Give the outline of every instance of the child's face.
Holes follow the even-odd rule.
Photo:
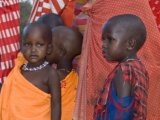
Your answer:
[[[37,29],[39,28],[34,28],[36,29],[32,28],[35,29],[27,33],[26,34],[24,37],[23,43],[22,46],[22,51],[24,56],[27,60],[29,63],[37,65],[42,64],[42,63],[45,59],[47,52],[48,43],[46,39],[45,41],[42,35],[43,33],[39,30]]]
[[[102,32],[102,52],[105,58],[109,61],[115,61],[119,62],[123,60],[126,56],[126,47],[127,43],[126,36],[123,29],[118,26],[109,25],[105,25]]]

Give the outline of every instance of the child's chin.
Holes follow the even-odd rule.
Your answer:
[[[115,62],[111,59],[105,58],[107,62]]]
[[[105,57],[106,61],[111,63],[115,63],[117,61],[113,59],[108,57]]]
[[[103,54],[103,56],[106,60],[108,62],[115,62],[114,58],[113,58],[107,54]]]
[[[108,62],[112,61],[112,58],[105,55],[103,56]]]

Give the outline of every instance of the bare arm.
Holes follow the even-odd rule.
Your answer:
[[[118,97],[120,98],[128,96],[131,96],[132,94],[132,87],[129,81],[127,81],[123,80],[122,75],[122,70],[119,70],[119,72],[118,70],[114,79],[114,86],[115,86]]]
[[[118,70],[116,73],[115,77],[113,81],[114,89],[115,87],[116,94],[118,97],[119,98],[114,101],[119,105],[120,109],[116,107],[115,111],[114,111],[117,116],[116,115],[114,119],[121,120],[131,120],[133,117],[134,103],[133,105],[134,101],[133,103],[134,100],[132,96],[133,95],[132,92],[132,86],[130,82],[132,81],[128,80],[128,77],[127,77],[123,79],[122,75],[122,73],[123,75],[122,70]]]
[[[60,120],[61,118],[61,95],[60,82],[57,72],[55,70],[51,69],[49,79],[49,87],[51,95],[51,120]]]

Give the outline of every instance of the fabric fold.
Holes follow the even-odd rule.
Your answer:
[[[45,120],[50,120],[51,118],[51,105],[50,101],[51,97],[50,94],[48,94],[44,92],[26,80],[22,75],[20,71],[20,67],[24,63],[17,60],[16,63],[16,65],[7,78],[3,85],[0,97],[0,114],[1,120]]]
[[[159,55],[160,47],[160,42],[159,40],[160,36],[155,19],[149,4],[148,0],[109,0],[96,0],[96,1],[88,12],[89,16],[87,27],[84,36],[82,52],[81,59],[81,64],[79,74],[79,79],[76,99],[76,103],[74,113],[74,120],[91,120],[93,116],[93,109],[96,103],[98,96],[109,73],[110,73],[114,66],[113,64],[109,63],[103,58],[102,51],[102,45],[101,36],[103,23],[113,16],[123,14],[132,14],[136,15],[142,19],[146,27],[147,31],[147,39],[145,44],[138,54],[145,65],[150,77],[149,85],[148,98],[148,114],[147,119],[149,120],[153,118],[160,118],[160,102],[156,101],[160,99],[160,95],[159,92],[154,92],[159,90],[160,86],[159,77],[160,63],[159,58],[160,60],[160,53]]]
[[[61,120],[72,120],[72,117],[75,104],[75,100],[76,92],[78,81],[78,77],[77,73],[73,70],[65,77],[65,79],[61,81],[61,93],[62,99],[61,97],[62,103],[62,115]]]

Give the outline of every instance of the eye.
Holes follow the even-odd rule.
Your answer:
[[[111,42],[115,40],[115,39],[109,36],[108,35],[107,39],[110,43]]]
[[[45,45],[42,43],[37,43],[37,47],[41,47]]]
[[[24,43],[24,45],[23,43],[24,47],[30,47],[32,45],[29,43]]]

